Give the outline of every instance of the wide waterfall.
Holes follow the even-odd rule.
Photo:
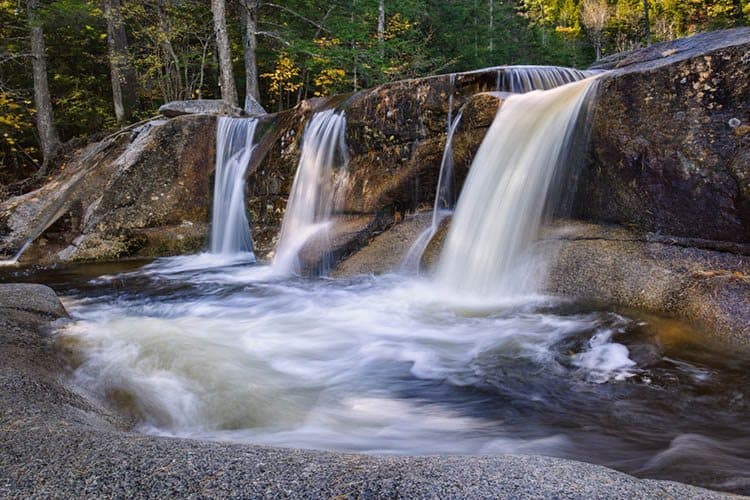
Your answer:
[[[524,272],[523,253],[537,235],[548,200],[551,185],[567,156],[567,151],[581,110],[587,95],[597,80],[593,77],[546,91],[537,91],[508,97],[502,105],[477,152],[457,205],[449,233],[436,270],[436,279],[444,286],[458,293],[483,297],[529,291],[530,283]]]
[[[402,266],[403,271],[418,270],[423,253],[436,233],[442,220],[451,213],[455,202],[455,196],[453,190],[453,138],[462,115],[460,110],[454,121],[452,118],[452,91],[449,101],[447,137],[439,174],[431,223],[429,227],[425,229],[413,243],[403,259]],[[497,69],[497,92],[523,93],[539,90],[549,90],[573,82],[581,80],[594,74],[594,72],[562,67],[548,66],[508,66]],[[451,90],[455,84],[455,75],[451,75],[450,84]]]
[[[252,240],[245,205],[245,176],[249,162],[255,147],[254,137],[258,123],[258,119],[247,119],[224,117],[219,117],[217,125],[216,146],[216,167],[211,234],[211,253],[226,255],[252,252]]]
[[[346,119],[344,113],[331,109],[314,114],[306,127],[302,140],[301,155],[288,201],[273,265],[276,272],[283,274],[300,273],[299,253],[305,244],[314,237],[324,239],[331,223],[330,217],[340,203],[348,159],[348,152],[345,140]]]
[[[592,71],[584,71],[571,68],[551,66],[510,66],[498,68],[496,90],[515,93],[524,93],[536,90],[547,90],[580,80],[592,75]]]

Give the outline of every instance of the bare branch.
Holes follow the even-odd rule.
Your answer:
[[[262,6],[267,6],[281,10],[286,12],[316,27],[319,31],[323,31],[327,33],[331,33],[331,31],[323,26],[322,24],[311,19],[293,10],[286,6],[268,2],[264,2]],[[324,18],[328,16],[328,12]]]

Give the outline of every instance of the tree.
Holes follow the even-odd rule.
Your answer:
[[[602,55],[602,51],[603,31],[610,16],[610,10],[609,6],[605,0],[583,0],[582,5],[582,21],[588,33],[595,50],[597,60],[601,59]]]
[[[378,14],[377,35],[379,50],[381,58],[385,58],[385,48],[384,44],[385,40],[385,9],[384,0],[378,0]]]
[[[246,96],[249,96],[259,102],[260,96],[258,81],[257,52],[257,30],[258,0],[244,0],[244,8],[242,13],[244,20],[243,26],[244,30],[243,36],[246,90]]]
[[[31,41],[32,67],[34,94],[34,100],[36,108],[36,122],[43,159],[43,163],[38,174],[44,175],[51,160],[60,146],[60,139],[55,128],[52,104],[48,82],[45,48],[44,33],[38,13],[38,0],[27,0],[27,7]]]
[[[235,106],[238,106],[238,97],[234,80],[233,74],[230,43],[227,30],[225,8],[225,0],[211,0],[211,6],[212,10],[217,47],[219,59],[221,96],[224,100]]]
[[[127,39],[122,17],[120,0],[104,0],[104,10],[107,23],[107,40],[111,78],[113,101],[116,119],[119,124],[128,121],[137,105],[136,80],[135,74],[130,64]]]

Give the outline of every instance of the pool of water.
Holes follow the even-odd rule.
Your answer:
[[[750,353],[704,341],[704,335],[674,320],[537,295],[479,300],[456,295],[423,278],[394,275],[343,280],[287,278],[274,273],[272,268],[238,260],[227,262],[208,255],[124,264],[29,270],[3,270],[2,281],[45,281],[60,293],[73,320],[59,329],[57,340],[71,358],[73,382],[133,416],[138,431],[150,434],[369,453],[428,454],[479,454],[522,453],[551,455],[600,464],[643,477],[670,479],[741,493],[750,493]]]

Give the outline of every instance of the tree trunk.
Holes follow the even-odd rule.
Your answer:
[[[233,75],[230,45],[226,26],[225,5],[225,0],[211,0],[211,5],[214,23],[214,29],[216,37],[218,54],[219,58],[221,95],[224,100],[235,106],[238,106],[238,98]]]
[[[385,57],[385,49],[384,45],[385,37],[385,11],[384,0],[379,0],[378,5],[378,14],[377,35],[379,47],[380,57],[383,58]]]
[[[157,5],[157,10],[159,21],[159,29],[161,33],[159,44],[166,60],[164,63],[165,73],[165,78],[168,80],[167,87],[172,90],[168,93],[168,100],[172,100],[192,97],[189,92],[185,92],[185,87],[183,81],[181,67],[179,59],[170,41],[171,26],[165,0],[158,0]]]
[[[650,25],[649,4],[649,0],[643,0],[644,15],[645,23],[645,31],[646,45],[649,46],[651,45],[651,32]]]
[[[107,23],[107,33],[108,51],[111,73],[113,100],[116,118],[120,124],[129,120],[137,103],[136,83],[135,74],[129,62],[128,46],[125,29],[122,20],[120,0],[104,0],[104,10]]]
[[[493,27],[494,21],[494,0],[488,0],[489,8],[489,21],[488,25],[489,37],[489,52],[491,56],[494,51],[494,25]]]
[[[44,175],[50,162],[60,145],[60,140],[54,125],[53,109],[48,84],[44,35],[42,26],[37,14],[38,0],[28,0],[27,5],[31,40],[33,81],[34,91],[34,101],[36,109],[36,121],[43,158],[43,164],[39,171],[39,175]]]
[[[259,92],[257,62],[256,54],[257,48],[256,31],[257,33],[257,20],[258,0],[246,0],[243,12],[244,20],[244,56],[246,83],[246,96],[250,96],[259,102]]]

